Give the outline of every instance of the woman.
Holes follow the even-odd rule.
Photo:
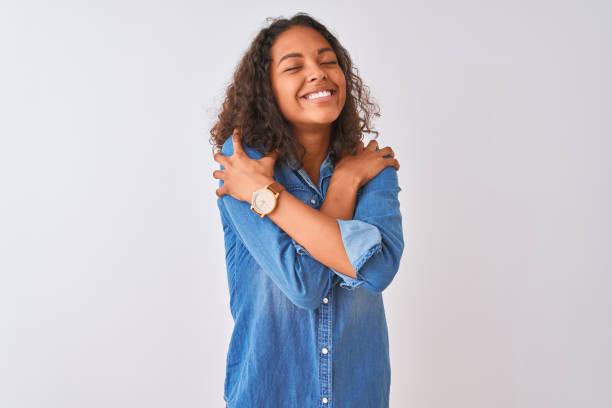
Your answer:
[[[257,35],[236,70],[217,123],[211,131],[215,145],[222,150],[213,157],[222,166],[212,174],[219,180],[218,203],[224,232],[231,313],[235,323],[227,356],[224,398],[228,407],[389,407],[390,369],[387,331],[382,294],[397,272],[404,247],[398,196],[399,188],[396,171],[400,167],[390,146],[379,150],[374,139],[365,148],[361,140],[363,132],[376,133],[370,129],[370,117],[378,115],[345,49],[323,25],[302,12],[289,19],[276,19]]]

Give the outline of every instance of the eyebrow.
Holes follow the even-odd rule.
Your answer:
[[[303,54],[299,53],[291,53],[282,57],[279,61],[277,65],[278,66],[284,60],[288,58],[293,58],[297,57],[302,58],[304,57]],[[320,54],[324,52],[329,51],[333,52],[333,49],[328,47],[324,47],[326,48],[322,48],[318,49],[318,54]]]

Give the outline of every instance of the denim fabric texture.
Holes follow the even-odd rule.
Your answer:
[[[271,407],[280,408],[385,408],[389,406],[391,375],[388,335],[382,292],[391,282],[398,271],[404,246],[397,171],[389,165],[358,191],[353,221],[336,219],[348,257],[356,271],[355,279],[329,268],[312,257],[308,251],[267,217],[261,218],[250,209],[250,204],[225,195],[217,201],[224,233],[226,262],[231,314],[234,324],[227,354],[224,399],[229,408]],[[282,161],[275,162],[274,177],[287,191],[309,206],[320,210],[334,167],[330,152],[321,165],[318,187],[314,184],[304,169],[292,170]],[[264,155],[242,141],[243,148],[250,158],[259,159]],[[233,142],[230,136],[222,147],[222,155],[233,155]]]

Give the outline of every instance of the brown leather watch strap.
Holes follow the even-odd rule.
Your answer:
[[[275,181],[269,185],[268,184],[268,188],[274,192],[274,193],[278,194],[284,190],[286,189],[279,183]]]

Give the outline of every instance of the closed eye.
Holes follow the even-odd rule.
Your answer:
[[[285,70],[283,71],[286,72],[291,70],[295,70],[300,68],[303,66],[295,66],[297,67],[292,67]],[[325,64],[337,64],[337,61],[327,61],[329,62],[325,62],[321,63],[322,65]]]

